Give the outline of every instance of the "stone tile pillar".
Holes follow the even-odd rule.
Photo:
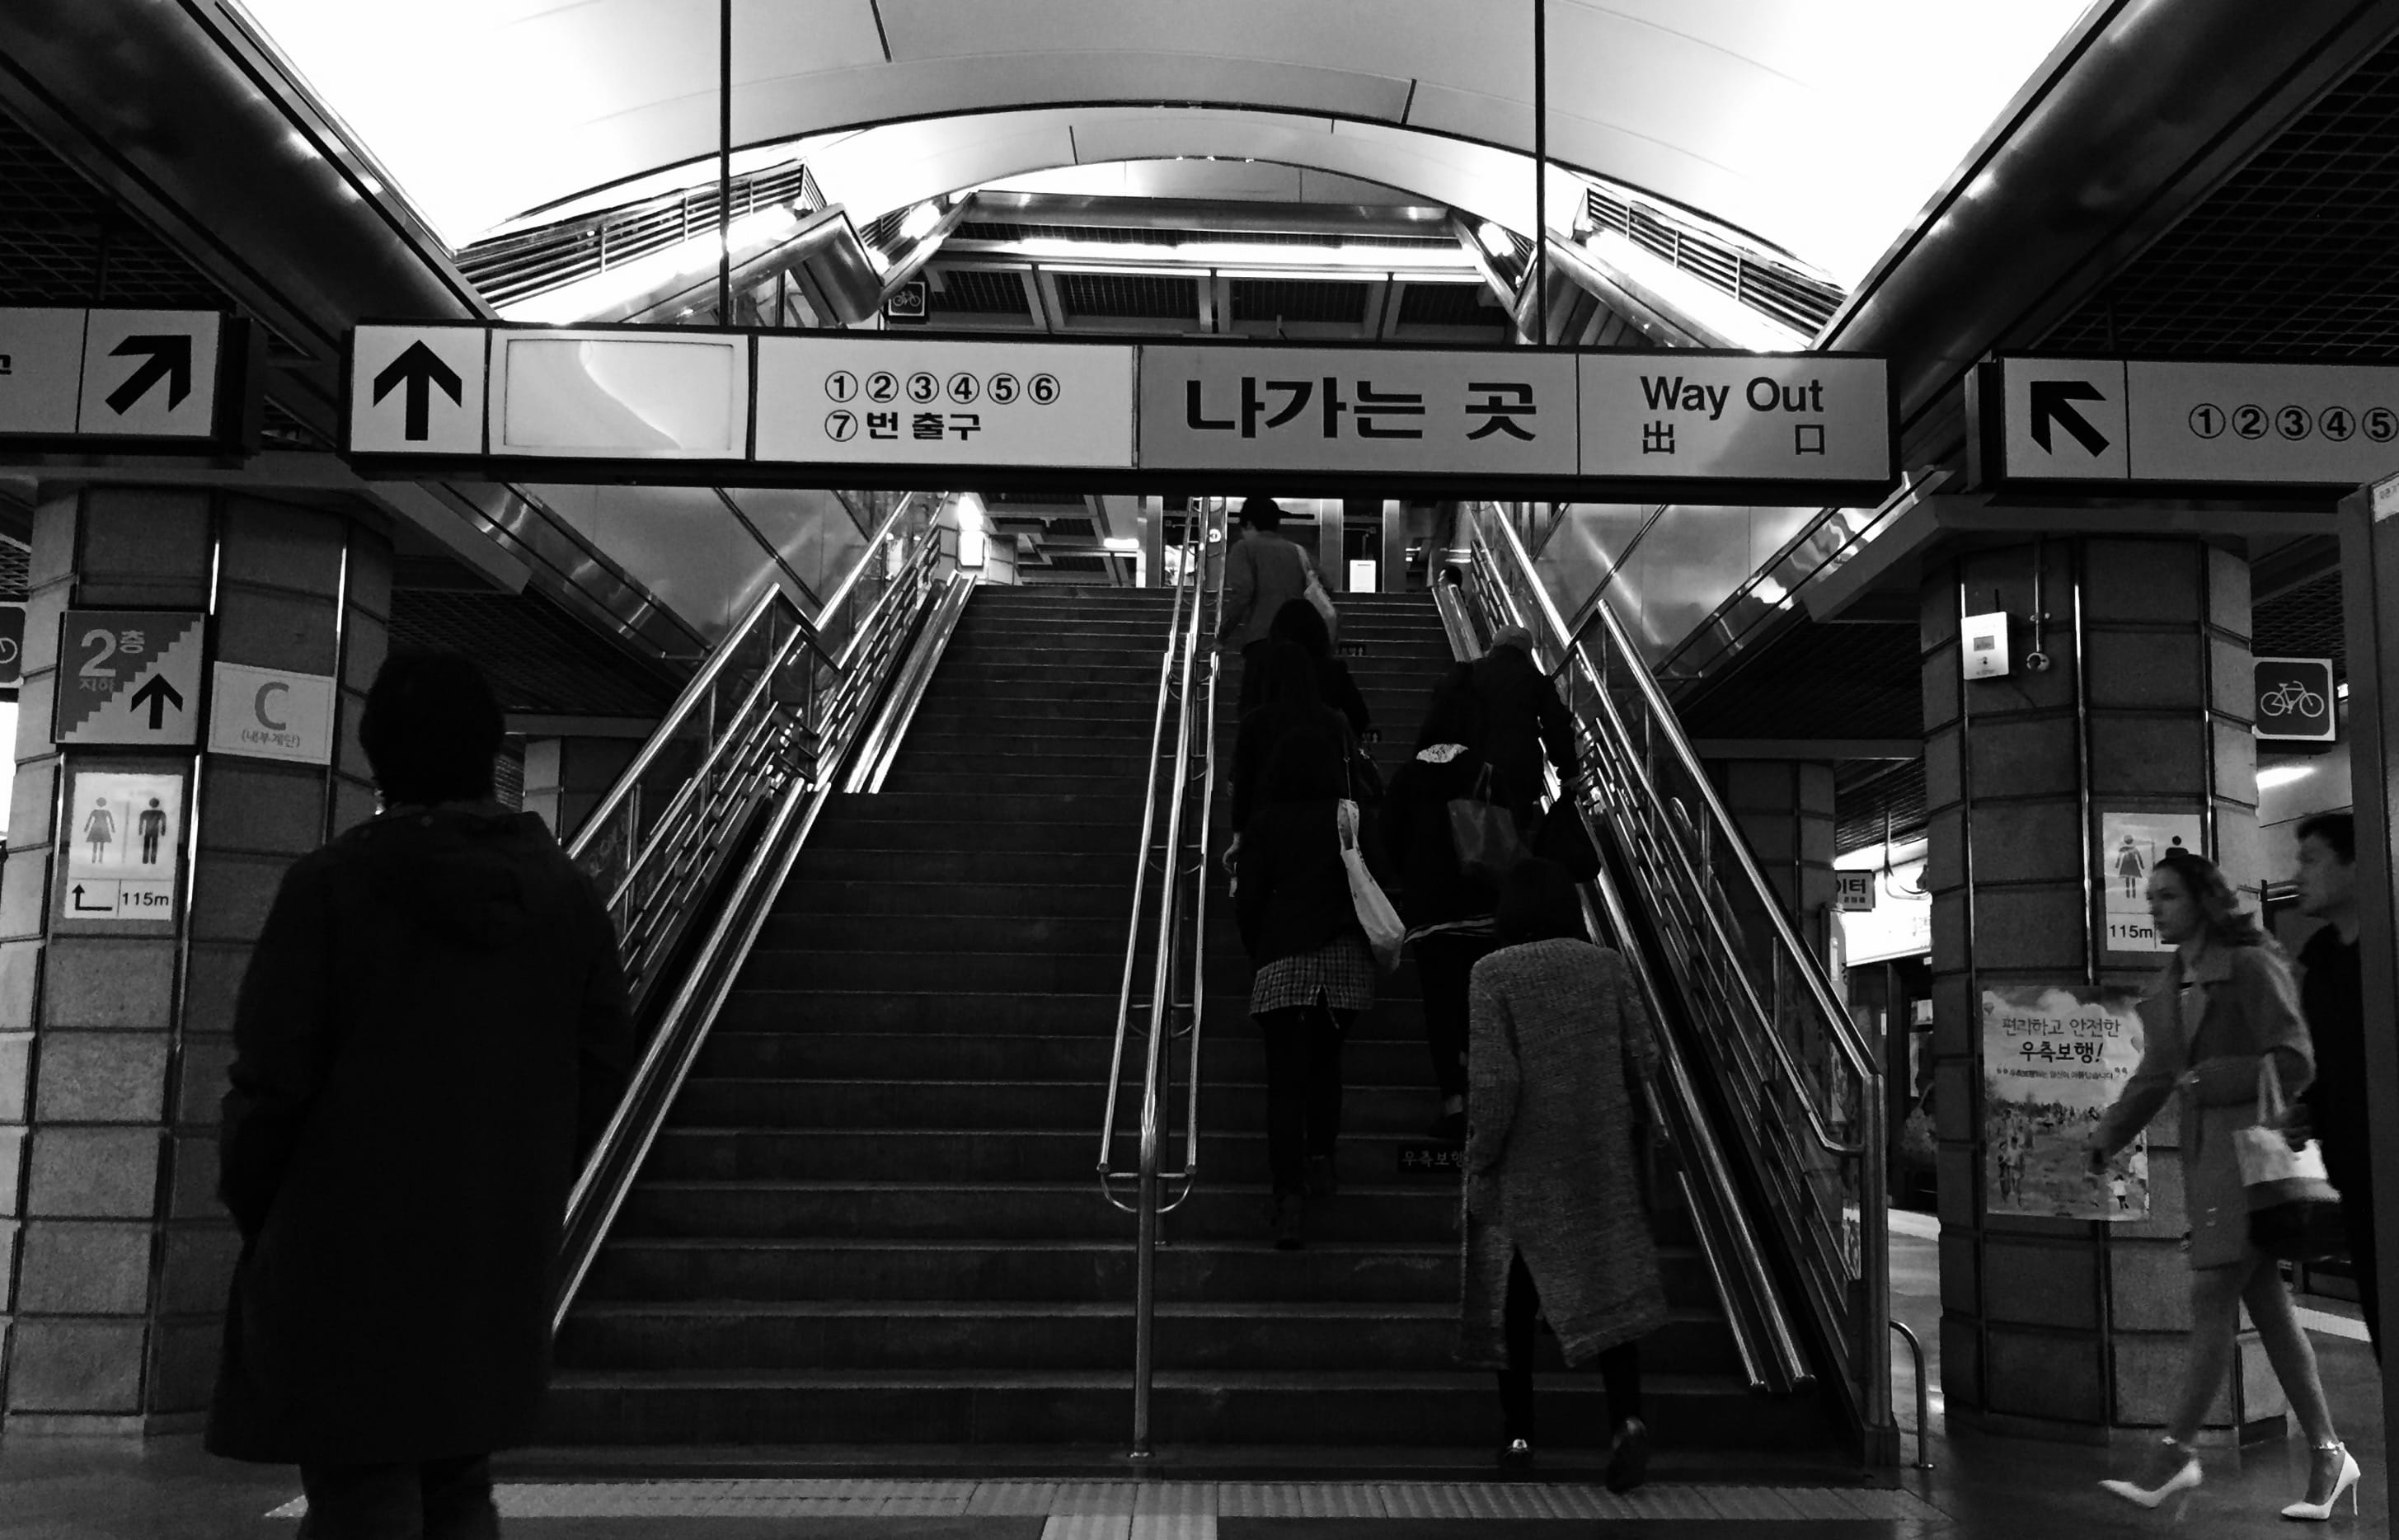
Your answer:
[[[0,882],[0,1433],[149,1433],[197,1427],[210,1395],[237,1237],[215,1196],[218,1127],[236,988],[281,874],[294,858],[373,812],[374,797],[354,728],[363,692],[386,655],[391,563],[388,536],[350,512],[225,491],[90,486],[51,495],[36,509],[8,859]],[[61,612],[69,606],[207,610],[212,660],[337,677],[336,762],[330,767],[187,751],[115,750],[100,757],[185,766],[193,775],[182,851],[185,910],[177,935],[122,937],[58,931],[50,883],[62,772],[85,754],[50,742]]]
[[[2122,1225],[1987,1212],[1981,991],[2003,985],[2145,984],[2165,955],[2108,951],[2094,871],[2104,811],[2175,813],[2202,817],[2209,848],[2237,884],[2254,890],[2265,875],[2257,844],[2249,671],[2250,588],[2246,561],[2192,539],[2067,538],[1973,552],[1930,571],[1920,591],[1932,947],[1944,1387],[1951,1425],[2095,1440],[2163,1425],[2175,1394],[2188,1322],[2184,1198],[2173,1110],[2149,1126],[2150,1218]],[[2244,1332],[2234,1374],[2208,1420],[2208,1438],[2278,1435],[2285,1405],[2253,1332]],[[2013,615],[2010,676],[1964,682],[1959,659],[1960,615],[2002,608]],[[2024,669],[2036,607],[2049,614],[2038,649],[2053,661],[2045,672]]]

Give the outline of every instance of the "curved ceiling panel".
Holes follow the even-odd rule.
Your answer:
[[[2085,9],[2084,0],[1547,0],[1553,157],[1731,223],[1853,283]],[[1095,102],[1262,108],[1523,151],[1531,149],[1530,0],[735,0],[735,139],[757,144],[902,119]],[[405,12],[319,0],[244,0],[246,7],[449,238],[458,242],[526,210],[712,153],[717,142],[714,0],[419,0]]]

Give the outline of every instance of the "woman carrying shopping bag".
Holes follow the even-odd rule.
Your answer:
[[[1294,1250],[1304,1244],[1308,1198],[1328,1199],[1335,1193],[1335,1156],[1343,1097],[1341,1053],[1348,1028],[1374,1001],[1376,963],[1355,905],[1343,837],[1346,745],[1343,727],[1335,716],[1328,724],[1304,724],[1281,735],[1267,759],[1237,853],[1235,911],[1241,939],[1254,969],[1250,1008],[1266,1042],[1268,1160],[1272,1175],[1271,1231],[1277,1249]]]
[[[2180,1139],[2189,1236],[2191,1324],[2181,1391],[2162,1439],[2138,1479],[2103,1481],[2106,1491],[2146,1508],[2200,1486],[2203,1472],[2192,1440],[2230,1368],[2241,1310],[2244,1304],[2311,1447],[2310,1479],[2302,1498],[2281,1510],[2285,1519],[2322,1520],[2359,1479],[2359,1466],[2338,1439],[2312,1353],[2275,1261],[2252,1243],[2250,1206],[2237,1151],[2243,1133],[2257,1122],[2260,1079],[2295,1097],[2313,1077],[2312,1051],[2287,966],[2216,867],[2196,854],[2175,849],[2159,858],[2148,875],[2148,904],[2160,939],[2175,948],[2139,1009],[2144,1040],[2140,1064],[2085,1145],[2092,1170],[2098,1171],[2156,1115],[2173,1091],[2181,1090]]]
[[[1530,858],[1502,879],[1498,913],[1503,946],[1471,970],[1460,1350],[1466,1361],[1496,1365],[1505,1428],[1498,1459],[1502,1468],[1530,1466],[1535,1439],[1531,1371],[1536,1309],[1551,1323],[1569,1365],[1596,1364],[1615,1431],[1606,1478],[1611,1492],[1630,1491],[1645,1479],[1650,1439],[1643,1416],[1639,1340],[1669,1317],[1653,1237],[1642,1205],[1633,1134],[1637,1083],[1654,1071],[1658,1053],[1648,1012],[1621,956],[1588,941],[1574,885],[1555,864]]]

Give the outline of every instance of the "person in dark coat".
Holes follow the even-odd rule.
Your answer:
[[[1274,750],[1239,848],[1235,909],[1239,932],[1254,971],[1249,1007],[1265,1041],[1272,1232],[1279,1250],[1304,1244],[1306,1200],[1334,1196],[1335,1147],[1343,1101],[1341,1052],[1349,1027],[1374,1003],[1375,963],[1353,905],[1340,840],[1343,741],[1326,726],[1303,726],[1281,736]]]
[[[2328,1178],[2339,1192],[2353,1279],[2372,1349],[2379,1361],[2379,1285],[2365,1088],[2367,1081],[2359,946],[2361,921],[2355,885],[2353,817],[2346,812],[2315,816],[2298,823],[2297,890],[2301,912],[2327,923],[2305,942],[2297,957],[2301,1003],[2315,1056],[2317,1074],[2302,1097],[2327,1166]]]
[[[568,1189],[622,1092],[630,1037],[616,939],[603,901],[535,816],[508,813],[493,801],[493,760],[504,732],[501,712],[473,664],[454,655],[394,656],[371,687],[358,732],[386,804],[381,815],[296,862],[284,876],[239,989],[221,1147],[220,1195],[243,1237],[227,1310],[223,1356],[204,1442],[210,1452],[242,1461],[297,1464],[310,1509],[302,1533],[316,1540],[357,1534],[496,1534],[487,1455],[531,1440],[549,1372],[549,1322]]]
[[[1462,1140],[1466,1120],[1469,978],[1475,964],[1497,948],[1497,886],[1487,879],[1467,876],[1459,868],[1448,814],[1449,802],[1469,795],[1481,771],[1482,711],[1471,665],[1459,664],[1436,686],[1412,757],[1392,777],[1380,811],[1383,841],[1398,870],[1400,888],[1397,899],[1417,969],[1427,1042],[1443,1106],[1430,1132],[1438,1139]]]
[[[1484,656],[1474,665],[1474,683],[1484,710],[1484,754],[1492,770],[1492,801],[1513,811],[1520,828],[1530,833],[1535,812],[1544,792],[1543,757],[1556,769],[1562,783],[1572,783],[1578,770],[1578,757],[1571,718],[1549,679],[1543,675],[1532,657],[1530,634],[1519,626],[1500,628]]]
[[[1227,551],[1216,643],[1238,651],[1243,663],[1237,710],[1245,717],[1256,703],[1254,665],[1276,615],[1286,602],[1303,600],[1311,566],[1302,547],[1280,533],[1283,510],[1270,498],[1254,496],[1245,500],[1239,515],[1245,533]]]
[[[1361,742],[1373,741],[1372,717],[1346,661],[1335,655],[1331,634],[1321,614],[1303,599],[1284,602],[1269,625],[1270,638],[1298,644],[1310,659],[1322,705],[1341,712]]]
[[[1588,940],[1573,883],[1554,863],[1527,858],[1502,879],[1498,922],[1507,944],[1475,966],[1471,980],[1470,1127],[1465,1152],[1461,1351],[1467,1361],[1497,1364],[1505,1428],[1502,1467],[1530,1465],[1535,1437],[1530,1368],[1536,1310],[1548,1320],[1570,1366],[1596,1361],[1616,1428],[1606,1477],[1610,1491],[1628,1492],[1645,1478],[1649,1441],[1643,1412],[1639,1338],[1665,1323],[1668,1314],[1654,1243],[1641,1200],[1633,1139],[1637,1078],[1653,1074],[1658,1054],[1649,1013],[1622,957]]]
[[[1255,686],[1255,702],[1240,718],[1234,743],[1230,817],[1237,833],[1245,830],[1256,804],[1258,786],[1281,739],[1291,732],[1307,729],[1329,734],[1341,745],[1345,765],[1351,743],[1346,720],[1322,703],[1312,661],[1297,644],[1270,638],[1257,646],[1246,673]]]

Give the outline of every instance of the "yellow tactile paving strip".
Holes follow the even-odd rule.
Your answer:
[[[1655,1484],[1621,1497],[1591,1484],[1523,1482],[1250,1482],[805,1479],[726,1479],[501,1484],[495,1495],[504,1519],[575,1518],[1047,1517],[1043,1540],[1207,1540],[1219,1518],[1674,1520],[1760,1521],[1935,1520],[1939,1511],[1912,1493],[1872,1489]],[[270,1518],[297,1519],[305,1506],[297,1500],[272,1510]]]

